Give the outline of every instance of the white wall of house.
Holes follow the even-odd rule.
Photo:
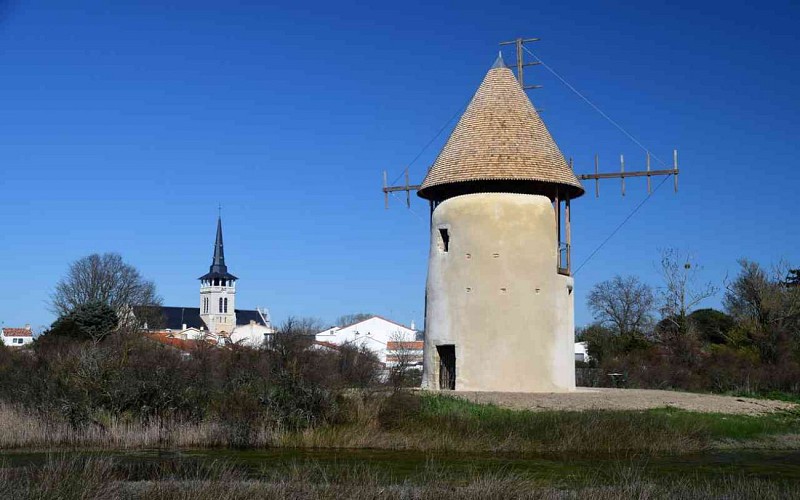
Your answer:
[[[422,369],[423,361],[423,341],[409,341],[401,343],[389,342],[387,350],[387,358],[385,362],[387,367],[397,366],[401,361],[406,364],[407,368],[411,368]]]
[[[231,342],[237,344],[249,347],[257,348],[263,346],[266,338],[275,333],[275,329],[264,326],[253,321],[249,324],[245,325],[239,325],[231,332],[230,337]]]
[[[363,321],[342,327],[333,327],[315,334],[315,340],[319,342],[326,342],[338,345],[350,344],[359,347],[363,346],[374,352],[382,363],[387,363],[387,342],[392,341],[415,341],[416,331],[412,329],[378,316],[375,316]]]
[[[574,347],[575,361],[587,362],[591,359],[588,354],[588,342],[575,342]]]
[[[7,335],[4,328],[0,334],[0,338],[5,346],[14,347],[21,347],[29,344],[33,342],[32,334],[30,335]]]

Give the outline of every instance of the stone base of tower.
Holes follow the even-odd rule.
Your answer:
[[[479,193],[454,197],[439,204],[434,211],[431,226],[431,245],[426,295],[426,335],[424,353],[423,387],[430,389],[451,389],[469,391],[551,392],[572,391],[575,387],[574,352],[574,302],[571,277],[558,274],[555,217],[552,204],[546,196],[502,193]]]

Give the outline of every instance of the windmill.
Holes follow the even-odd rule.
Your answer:
[[[407,168],[404,185],[389,186],[385,171],[383,191],[387,207],[389,194],[405,192],[408,206],[412,190],[430,203],[430,250],[426,289],[423,387],[430,389],[533,392],[557,392],[575,389],[573,342],[574,338],[574,305],[571,248],[571,202],[585,193],[580,180],[595,180],[595,196],[599,196],[599,180],[620,178],[623,196],[626,177],[647,177],[648,194],[652,194],[651,177],[674,176],[677,191],[677,152],[673,153],[672,169],[651,170],[649,151],[642,170],[626,170],[624,157],[620,157],[620,172],[601,173],[596,155],[594,172],[575,176],[572,161],[566,161],[525,91],[539,86],[524,86],[524,68],[542,63],[524,61],[525,44],[539,39],[518,38],[500,45],[516,45],[516,64],[508,67],[499,54],[421,184],[411,185]]]

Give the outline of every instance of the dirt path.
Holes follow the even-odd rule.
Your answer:
[[[691,411],[754,415],[792,408],[797,406],[786,402],[738,397],[655,390],[599,388],[579,388],[573,393],[522,393],[500,392],[461,392],[447,393],[478,403],[489,403],[508,408],[536,410],[588,410],[595,409],[618,410],[642,410],[655,408],[672,407]]]

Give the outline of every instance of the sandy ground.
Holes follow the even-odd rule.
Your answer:
[[[507,408],[537,410],[586,410],[595,409],[618,410],[642,410],[655,408],[672,407],[691,411],[736,414],[759,414],[794,408],[796,405],[786,402],[738,397],[655,390],[602,388],[579,388],[573,393],[523,393],[501,392],[447,392],[449,394],[478,403],[490,403]]]

